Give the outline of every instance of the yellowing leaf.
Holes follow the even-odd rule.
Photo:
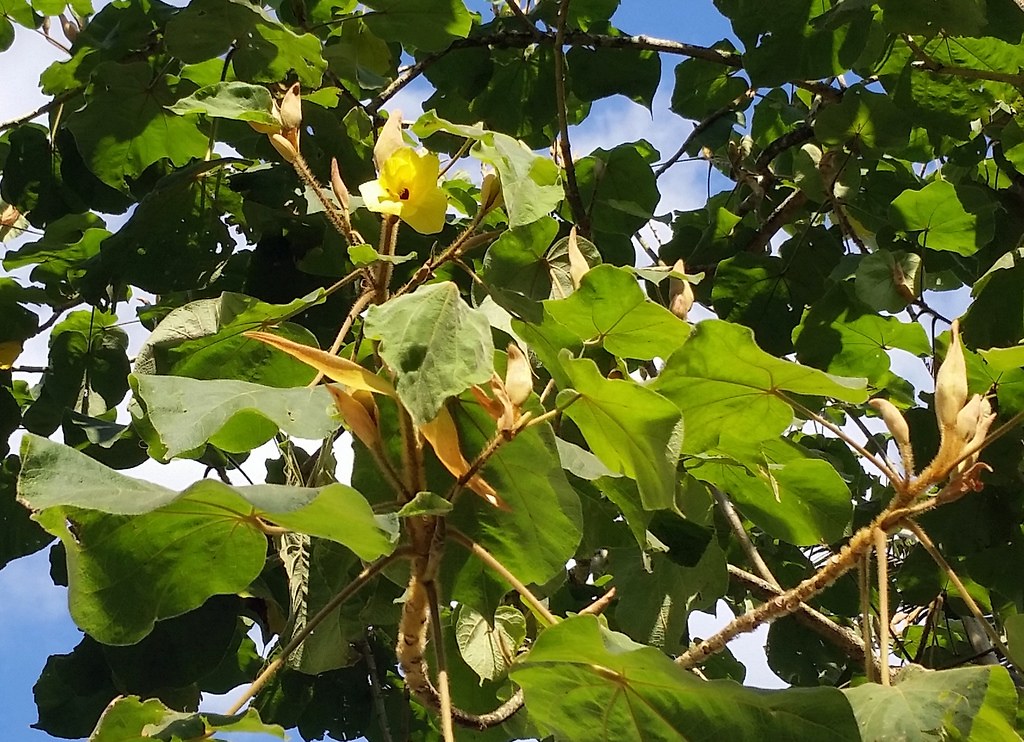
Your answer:
[[[15,361],[22,351],[22,345],[21,341],[12,340],[10,341],[0,342],[0,370],[6,370],[10,369]]]
[[[300,344],[269,333],[258,331],[244,332],[245,337],[263,342],[284,352],[313,367],[329,378],[346,386],[350,390],[360,390],[378,393],[393,397],[396,393],[392,384],[354,362],[312,347]]]
[[[431,446],[440,462],[454,475],[460,478],[469,472],[470,466],[461,452],[457,430],[454,421],[446,407],[442,406],[437,416],[431,421],[419,427],[420,431]],[[476,472],[465,484],[490,504],[501,509],[508,510],[507,504],[499,497],[497,492]]]

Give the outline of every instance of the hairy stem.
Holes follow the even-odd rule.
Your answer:
[[[890,686],[890,680],[888,671],[890,647],[890,617],[888,593],[888,556],[887,549],[888,541],[886,532],[880,528],[873,531],[876,560],[876,572],[878,581],[879,607],[880,620],[879,625],[879,657],[883,670],[880,677],[882,686]]]

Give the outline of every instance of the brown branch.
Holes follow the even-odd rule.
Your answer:
[[[437,674],[442,735],[444,742],[454,742],[454,734],[452,726],[453,712],[447,660],[445,651],[440,612],[439,601],[435,582],[431,581],[424,584],[428,596],[432,637],[434,641],[435,660],[437,667]]]
[[[859,662],[863,661],[866,655],[864,643],[855,631],[838,624],[806,603],[801,603],[794,614],[794,618],[810,629],[838,647],[853,660]],[[781,595],[785,592],[779,587],[768,582],[751,573],[731,564],[727,565],[730,577],[752,592],[763,598],[773,598]]]
[[[373,291],[367,291],[358,297],[355,301],[338,332],[329,352],[335,355],[341,347],[345,337],[359,315],[371,302],[373,298]],[[321,371],[316,376],[308,385],[310,387],[316,386],[325,377]]]
[[[534,32],[505,30],[493,33],[456,40],[445,50],[423,56],[415,63],[404,70],[376,96],[366,104],[365,110],[371,114],[379,110],[384,104],[436,62],[453,51],[469,48],[517,48],[524,49],[536,43],[555,44],[557,35],[553,32],[536,29]],[[701,46],[641,35],[632,36],[628,35],[615,36],[587,33],[575,30],[567,30],[564,35],[563,43],[570,46],[647,50],[699,59],[736,68],[742,67],[742,58],[739,54]]]
[[[814,134],[812,125],[805,122],[777,138],[768,144],[755,161],[754,168],[755,172],[765,174],[773,160],[786,150],[799,145],[813,138]]]
[[[67,92],[56,97],[34,110],[30,112],[4,122],[0,123],[0,131],[5,131],[29,122],[33,119],[37,117],[53,110],[72,98],[83,92],[84,88],[78,88]]]
[[[523,24],[526,29],[536,37],[542,34],[520,6],[516,0],[505,0],[505,4],[513,15],[517,17]]]
[[[757,92],[753,89],[749,89],[740,96],[695,124],[676,152],[654,171],[657,178],[681,160],[694,140],[723,117],[733,112],[742,104],[750,99]]]
[[[753,565],[762,578],[772,585],[781,590],[781,585],[771,571],[752,542],[735,508],[724,492],[716,486],[710,488],[717,505],[739,541],[742,548],[748,559]]]
[[[559,144],[560,158],[565,171],[566,188],[565,193],[574,221],[581,237],[590,238],[590,218],[584,206],[580,193],[570,144],[565,89],[566,83],[564,47],[568,9],[571,0],[561,0],[557,18],[557,26],[554,47],[554,63],[556,110],[559,128]]]
[[[880,674],[881,684],[886,687],[890,685],[889,665],[890,627],[889,595],[888,584],[888,554],[887,550],[888,540],[886,532],[881,529],[876,529],[873,533],[874,546],[876,557],[876,573],[878,584],[880,625],[879,630],[879,661],[884,671]]]
[[[408,549],[400,548],[391,554],[380,558],[364,568],[354,579],[325,604],[281,650],[277,657],[270,663],[250,685],[248,689],[240,696],[225,714],[232,715],[238,712],[276,673],[284,665],[288,658],[317,627],[339,607],[370,581],[376,575],[393,562],[410,556]]]
[[[769,245],[771,240],[780,229],[791,220],[796,213],[808,200],[806,194],[800,190],[793,190],[786,197],[774,210],[745,248],[746,252],[757,253],[765,252]]]
[[[1024,75],[990,70],[982,70],[951,65],[947,65],[932,57],[908,35],[904,34],[902,38],[917,59],[920,68],[935,74],[940,74],[974,80],[985,80],[1009,84],[1018,88],[1024,88]]]

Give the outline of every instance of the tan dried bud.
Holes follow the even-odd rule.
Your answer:
[[[962,440],[967,441],[972,438],[976,430],[981,412],[981,403],[983,399],[981,395],[975,394],[969,400],[960,411],[957,416],[956,425],[956,430],[958,435]]]
[[[951,329],[951,340],[944,360],[940,367],[936,377],[935,400],[935,411],[941,429],[947,430],[956,428],[958,414],[963,409],[968,397],[968,390],[965,359],[960,339],[958,320],[954,320]]]
[[[695,300],[691,284],[685,279],[669,276],[669,310],[681,320],[686,320]],[[672,267],[672,272],[685,273],[685,263],[680,258]]]
[[[382,127],[373,151],[373,159],[379,173],[385,161],[397,150],[406,146],[402,133],[402,114],[400,110],[395,110],[390,115]]]
[[[280,117],[283,130],[298,129],[301,125],[302,121],[301,98],[300,85],[297,81],[287,90],[280,103]]]
[[[501,188],[500,180],[497,174],[492,171],[484,175],[481,187],[480,202],[481,216],[485,215],[495,208],[500,208],[503,204],[503,196]]]
[[[877,411],[900,449],[910,446],[910,436],[908,424],[899,410],[888,400],[880,398],[869,399],[868,405]]]
[[[4,206],[0,211],[0,227],[10,227],[15,225],[21,216],[20,211],[14,206],[9,204]]]
[[[299,154],[291,141],[280,133],[271,133],[268,136],[272,144],[275,148],[288,163],[293,163]]]
[[[62,14],[59,17],[59,18],[63,32],[67,40],[73,45],[77,38],[79,33],[79,29],[77,25]]]
[[[369,392],[361,391],[347,392],[334,385],[327,385],[327,389],[332,396],[342,418],[352,432],[363,444],[372,449],[378,448],[380,443],[380,435],[376,412],[376,404]]]
[[[332,157],[331,168],[331,187],[334,194],[339,203],[346,214],[350,212],[350,194],[341,177],[339,167],[336,159]]]
[[[513,342],[508,344],[507,353],[508,359],[504,386],[510,402],[517,408],[521,407],[529,397],[533,388],[533,379],[529,360],[517,344]]]
[[[569,264],[570,276],[574,288],[579,288],[581,282],[584,275],[590,270],[590,266],[579,247],[578,242],[576,227],[573,225],[568,238],[567,249]]]

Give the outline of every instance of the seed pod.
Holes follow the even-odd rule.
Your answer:
[[[395,110],[390,115],[382,127],[373,150],[373,159],[379,173],[385,161],[397,150],[405,146],[402,130],[402,114],[400,110]]]
[[[687,280],[669,276],[669,310],[680,319],[685,321],[694,302],[694,294],[690,284]],[[684,261],[680,259],[673,265],[672,272],[685,273],[685,266]]]
[[[275,148],[288,163],[293,163],[297,157],[298,153],[291,141],[279,133],[272,133],[268,135],[271,142]]]
[[[951,338],[945,359],[940,367],[936,378],[935,399],[935,409],[941,430],[955,429],[959,412],[963,409],[968,397],[968,393],[965,358],[960,340],[958,320],[954,320],[951,329]]]
[[[79,29],[77,25],[62,14],[59,17],[59,18],[63,32],[67,40],[73,45],[77,38],[79,33]]]
[[[336,159],[332,157],[331,170],[331,187],[334,194],[346,215],[350,212],[350,194],[341,177],[339,167]]]
[[[575,226],[572,226],[568,240],[567,247],[570,275],[574,288],[579,288],[581,282],[584,275],[590,270],[590,266],[579,247],[577,235]]]
[[[868,405],[877,411],[900,449],[910,446],[910,437],[909,430],[906,420],[897,408],[888,400],[879,398],[869,400]]]
[[[530,364],[526,356],[515,342],[509,344],[507,349],[508,359],[505,381],[505,389],[511,403],[517,408],[521,407],[529,397],[533,387],[533,382]]]
[[[280,104],[280,117],[282,124],[284,130],[298,129],[301,125],[302,119],[300,85],[297,81],[286,92]]]

